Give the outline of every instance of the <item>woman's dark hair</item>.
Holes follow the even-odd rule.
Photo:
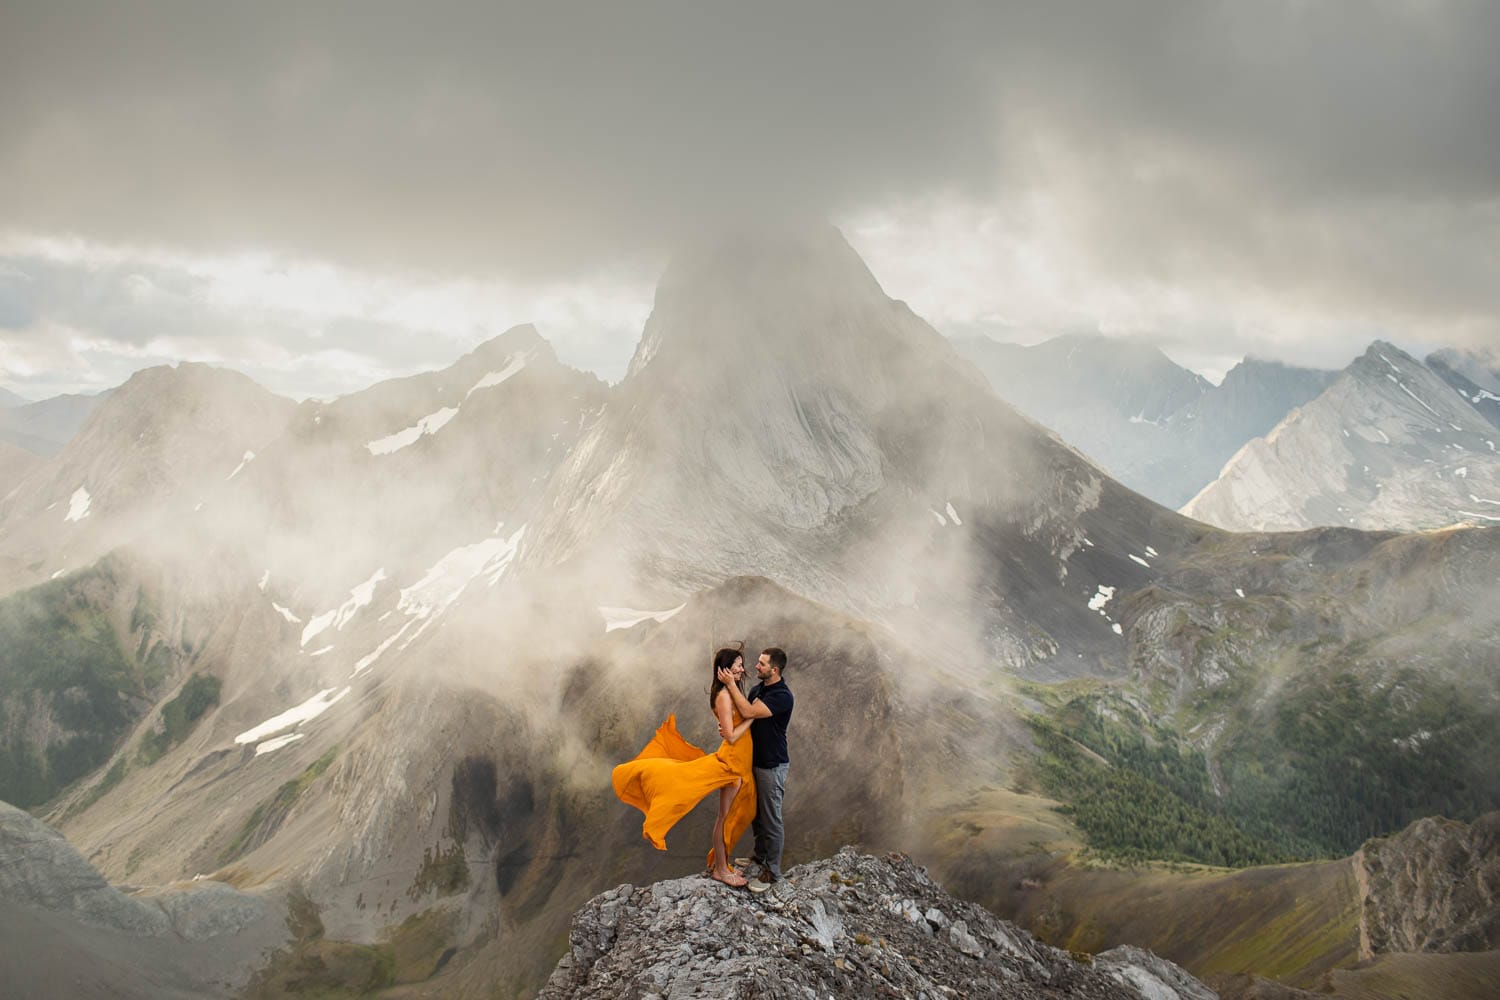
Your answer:
[[[743,657],[743,649],[731,647],[723,647],[716,652],[713,658],[711,677],[712,681],[709,693],[710,709],[714,710],[716,696],[725,685],[718,679],[717,674],[720,669],[727,670],[734,666],[735,661]]]

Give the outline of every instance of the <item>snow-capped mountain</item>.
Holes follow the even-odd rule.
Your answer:
[[[1500,523],[1500,456],[1495,452],[1500,435],[1469,395],[1459,392],[1433,370],[1388,343],[1376,342],[1341,374],[1325,392],[1289,416],[1264,437],[1249,442],[1224,468],[1220,476],[1182,508],[1187,515],[1233,530],[1287,530],[1338,524],[1374,529],[1413,530],[1465,522],[1479,524]]]
[[[241,458],[280,433],[295,404],[268,392],[243,375],[199,364],[185,363],[141,370],[109,396],[61,452],[32,471],[0,500],[0,590],[6,591],[88,565],[108,550],[130,540],[151,521],[186,514],[207,501]]]
[[[8,409],[25,405],[30,401],[7,389],[0,387],[0,409]]]
[[[1030,347],[971,337],[954,341],[956,348],[983,371],[998,395],[1056,433],[1126,485],[1167,506],[1177,508],[1216,476],[1225,461],[1249,439],[1267,431],[1292,409],[1318,395],[1333,374],[1247,359],[1234,367],[1218,387],[1175,363],[1154,347],[1102,336],[1066,335]]]
[[[51,457],[61,451],[83,426],[92,414],[115,390],[111,389],[97,394],[71,394],[58,396],[32,403],[24,403],[10,408],[0,408],[0,440],[38,455]]]

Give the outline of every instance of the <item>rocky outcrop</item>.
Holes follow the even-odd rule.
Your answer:
[[[135,997],[217,996],[230,994],[261,963],[263,951],[281,944],[287,936],[283,912],[278,904],[211,881],[134,896],[112,885],[55,830],[23,811],[0,801],[0,938],[8,942],[0,952],[0,980],[20,996]]]
[[[203,882],[184,889],[163,890],[132,897],[110,883],[58,832],[24,811],[0,801],[0,896],[9,902],[50,911],[65,911],[85,925],[141,936],[176,935],[195,942],[236,933],[277,913],[276,907],[259,898],[242,893],[223,883]]]
[[[67,910],[83,923],[142,936],[158,935],[170,931],[171,920],[162,908],[130,897],[109,884],[59,833],[22,810],[0,802],[0,895],[9,901],[48,910]]]
[[[978,906],[952,898],[904,854],[875,858],[846,847],[832,857],[796,867],[772,890],[758,897],[697,876],[641,887],[623,885],[594,898],[575,915],[569,947],[539,999],[680,997],[749,998],[879,997],[1142,998],[1149,1000],[1212,1000],[1217,995],[1177,967],[1141,949],[1122,947],[1092,958],[1054,950]]]
[[[1423,818],[1392,837],[1369,840],[1354,858],[1362,899],[1360,938],[1362,958],[1384,953],[1482,951],[1500,947],[1500,812],[1491,812],[1470,824],[1438,818]]]

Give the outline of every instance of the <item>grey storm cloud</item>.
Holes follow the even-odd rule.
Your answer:
[[[705,226],[774,213],[839,217],[936,196],[1002,206],[1045,205],[1049,230],[1069,243],[1079,273],[1179,285],[1211,299],[1253,289],[1299,307],[1358,312],[1366,326],[1437,324],[1451,340],[1495,341],[1500,310],[1500,93],[1500,4],[1430,0],[1330,2],[1167,0],[1101,4],[1060,1],[1046,4],[716,3],[387,4],[10,4],[0,18],[0,220],[15,230],[215,252],[266,248],[399,272],[549,278],[612,265],[649,276],[672,245]]]

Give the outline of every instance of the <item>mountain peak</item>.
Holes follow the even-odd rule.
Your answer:
[[[1373,365],[1378,371],[1388,371],[1400,366],[1415,368],[1423,367],[1419,361],[1406,352],[1387,341],[1377,339],[1371,343],[1364,353],[1351,364],[1351,369],[1357,370]]]
[[[174,399],[223,392],[233,392],[270,396],[274,395],[247,376],[237,371],[200,362],[183,361],[172,364],[159,365],[137,370],[115,391],[107,405],[115,407],[128,406],[150,401],[159,406],[165,393],[167,403]]]
[[[847,361],[848,345],[891,325],[892,312],[906,308],[888,298],[864,262],[834,226],[775,226],[738,230],[702,238],[674,255],[658,285],[653,310],[626,376],[632,378],[662,353],[709,357],[716,363],[761,363],[771,356],[787,357],[789,348],[806,363],[823,356]]]
[[[555,358],[555,353],[550,342],[542,336],[533,324],[527,323],[517,325],[480,343],[456,365],[467,359],[503,360],[519,351],[535,352],[539,351],[544,353],[550,358]]]
[[[658,294],[680,294],[692,290],[709,291],[716,288],[740,294],[766,283],[780,290],[799,287],[817,291],[830,279],[860,281],[878,291],[879,286],[864,262],[836,227],[826,223],[815,225],[769,224],[754,228],[744,227],[700,236],[681,249],[669,262],[659,283]]]

